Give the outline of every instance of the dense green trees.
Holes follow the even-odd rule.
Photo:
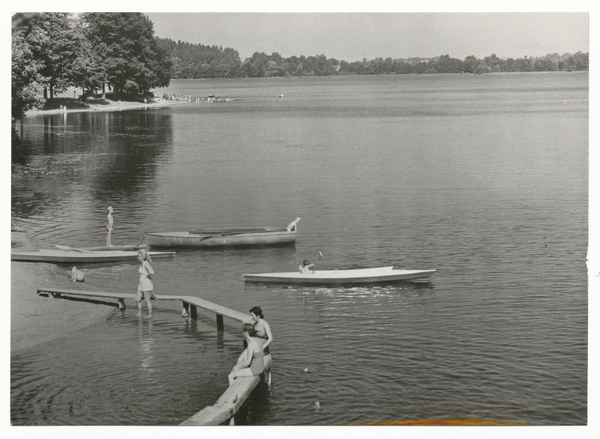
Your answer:
[[[157,43],[161,50],[168,55],[171,61],[172,65],[170,72],[170,78],[177,79],[225,78],[245,76],[242,71],[242,66],[238,52],[232,49],[215,46],[206,46],[199,44],[191,44],[187,42],[175,42],[169,39],[157,39]]]
[[[81,17],[83,33],[86,39],[91,45],[92,50],[90,56],[104,68],[97,71],[100,78],[111,84],[114,89],[114,95],[116,99],[126,96],[138,96],[146,94],[153,88],[168,86],[170,78],[170,70],[171,64],[165,52],[158,44],[153,35],[153,25],[146,15],[139,13],[86,13]]]
[[[451,57],[447,54],[432,58],[411,58],[407,59],[379,58],[351,62],[329,58],[322,54],[313,56],[292,56],[286,59],[276,52],[270,55],[260,52],[256,52],[242,62],[239,57],[238,52],[232,49],[213,46],[206,46],[167,39],[158,39],[160,45],[170,55],[172,62],[171,77],[188,79],[212,77],[275,77],[298,76],[361,75],[398,74],[470,73],[549,71],[559,71],[588,70],[588,54],[578,53],[574,55],[568,54],[561,55],[553,54],[538,58],[502,59],[493,54],[480,60],[474,56],[468,56],[463,60]]]
[[[13,121],[22,117],[26,111],[43,103],[42,93],[49,81],[41,72],[45,66],[40,54],[41,48],[48,43],[48,37],[40,29],[35,26],[35,14],[18,14],[13,17],[13,31],[11,46],[11,60],[12,64],[11,77],[11,112]]]
[[[13,15],[12,42],[12,115],[13,121],[22,117],[27,110],[39,105],[46,99],[52,99],[55,92],[60,92],[71,86],[82,87],[84,97],[104,88],[105,83],[114,88],[115,98],[142,96],[154,88],[169,86],[171,64],[170,56],[161,48],[153,34],[153,23],[142,13],[87,13],[80,16],[63,13],[28,13]]]

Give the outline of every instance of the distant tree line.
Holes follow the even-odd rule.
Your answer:
[[[350,62],[320,55],[283,58],[279,53],[275,52],[270,55],[260,52],[256,52],[242,62],[237,51],[232,49],[185,42],[158,38],[159,45],[171,57],[171,78],[176,79],[255,77],[318,76],[349,75],[414,74],[467,73],[479,74],[497,72],[585,71],[589,70],[589,53],[578,52],[574,54],[549,54],[542,57],[530,57],[501,59],[494,54],[481,59],[471,55],[462,60],[445,55],[429,58],[394,59],[390,57]]]

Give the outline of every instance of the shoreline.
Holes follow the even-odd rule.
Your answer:
[[[116,102],[108,100],[101,100],[100,99],[87,101],[85,106],[63,109],[56,108],[48,109],[33,109],[26,112],[25,116],[32,116],[52,114],[64,114],[86,112],[121,111],[128,110],[141,109],[164,108],[179,104],[188,103],[187,101],[156,100],[151,102],[146,103],[127,101]],[[68,101],[80,103],[80,101],[74,99],[70,99]],[[61,98],[55,98],[58,102]]]
[[[106,305],[59,299],[52,299],[37,296],[37,289],[41,287],[51,287],[68,289],[99,290],[101,286],[86,282],[70,282],[70,272],[54,264],[11,261],[10,282],[10,355],[14,354],[53,340],[78,334],[83,329],[113,314],[116,309],[116,302],[114,308]],[[11,249],[26,251],[38,250],[26,231],[12,229],[11,234]]]

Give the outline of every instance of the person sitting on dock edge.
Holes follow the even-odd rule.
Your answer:
[[[248,347],[243,351],[228,377],[229,385],[231,386],[237,377],[247,377],[260,375],[264,369],[264,355],[262,347],[257,340],[255,331],[252,323],[244,323],[242,328],[244,337]]]

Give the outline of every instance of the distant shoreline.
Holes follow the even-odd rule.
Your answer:
[[[54,107],[58,107],[63,104],[68,108],[66,110],[58,108],[47,108],[49,104],[47,101],[45,109],[33,109],[26,112],[26,116],[44,115],[81,112],[92,112],[115,111],[142,109],[163,108],[190,102],[187,100],[167,100],[159,98],[153,99],[147,103],[132,101],[113,101],[108,99],[90,98],[84,102],[76,98],[63,97],[66,95],[70,95],[70,91],[61,95],[57,95],[52,101]],[[561,71],[542,71],[538,72],[494,72],[477,75],[473,73],[435,73],[427,74],[423,73],[360,75],[307,76],[278,77],[244,78],[199,78],[195,79],[185,78],[171,79],[175,81],[185,82],[189,81],[232,80],[238,79],[257,80],[288,80],[302,78],[330,78],[396,76],[400,77],[407,76],[458,76],[462,75],[471,76],[500,75],[525,74],[532,73],[542,74],[569,73],[583,73],[583,71],[575,71],[571,72]],[[589,74],[589,70],[584,72]]]
[[[77,112],[90,112],[117,111],[139,109],[162,108],[178,104],[185,103],[181,101],[160,100],[156,100],[146,103],[126,101],[112,101],[105,99],[88,100],[85,104],[76,99],[64,98],[55,98],[54,101],[58,104],[65,101],[66,110],[61,108],[33,109],[26,112],[26,116],[32,116],[50,114],[65,114]]]

